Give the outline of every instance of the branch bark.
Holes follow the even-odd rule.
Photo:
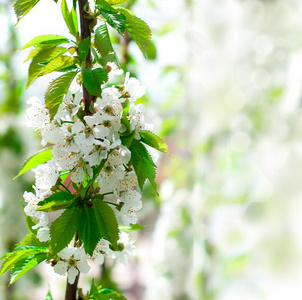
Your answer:
[[[77,289],[80,273],[79,271],[79,273],[76,277],[75,282],[72,284],[71,284],[68,282],[68,278],[67,281],[65,295],[65,300],[76,300]],[[75,240],[74,245],[75,247],[78,240],[78,230],[77,230],[75,236]]]
[[[81,40],[82,40],[89,37],[89,39],[91,38],[91,34],[89,26],[92,21],[92,20],[88,19],[89,14],[84,10],[89,7],[88,5],[88,1],[86,0],[78,0],[79,6],[80,19],[81,35]],[[87,115],[90,115],[90,107],[93,102],[95,97],[88,93],[87,89],[86,89],[83,84],[83,96],[85,103],[85,111]],[[91,53],[89,49],[89,51],[86,60],[87,67],[90,67],[91,63]]]
[[[74,284],[67,283],[69,282],[67,281],[65,296],[65,300],[76,300],[77,287],[78,285],[79,277],[80,273],[76,278]]]

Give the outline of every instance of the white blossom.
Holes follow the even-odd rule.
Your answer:
[[[72,248],[65,248],[59,252],[58,251],[58,256],[60,260],[57,263],[54,267],[54,271],[58,274],[63,275],[67,274],[67,279],[70,284],[73,284],[77,275],[80,273],[78,272],[84,273],[88,273],[90,269],[90,267],[86,261],[88,257],[85,253],[83,248],[78,248],[74,247]]]
[[[127,265],[128,261],[128,259],[127,255],[132,255],[132,256],[136,255],[136,248],[134,244],[134,239],[131,239],[127,233],[125,232],[120,232],[119,236],[120,236],[119,240],[118,241],[119,245],[122,247],[121,251],[114,251],[110,249],[108,251],[108,256],[114,259],[115,259],[125,265]]]
[[[26,114],[26,125],[35,129],[40,129],[45,123],[49,123],[49,119],[50,119],[48,110],[46,108],[42,103],[42,102],[39,98],[35,97],[31,97],[26,103],[30,105],[28,109],[27,107]]]
[[[79,109],[79,106],[80,102],[83,97],[81,90],[77,90],[74,94],[69,90],[66,95],[62,103],[59,108],[57,113],[56,116],[57,119],[62,118],[71,122],[73,115],[74,117]]]
[[[59,176],[59,172],[53,160],[50,161],[44,164],[39,165],[34,171],[35,173],[35,185],[39,190],[46,191],[50,191],[51,187],[55,185]]]
[[[142,97],[146,92],[146,88],[140,84],[140,83],[137,79],[132,77],[130,79],[130,73],[128,72],[127,71],[126,76],[124,86],[125,91],[129,96],[130,101],[133,102],[137,99]]]
[[[109,243],[107,240],[103,239],[101,239],[96,246],[95,251],[94,249],[93,255],[92,257],[97,264],[103,264],[104,262],[105,257],[109,250]]]

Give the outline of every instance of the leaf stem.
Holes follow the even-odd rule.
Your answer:
[[[112,205],[117,206],[117,207],[121,205],[107,201],[103,201],[106,203]]]
[[[64,184],[60,182],[60,185],[71,194],[72,194]]]

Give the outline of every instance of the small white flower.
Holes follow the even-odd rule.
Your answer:
[[[41,145],[44,146],[49,142],[53,144],[55,144],[59,142],[61,138],[61,126],[58,122],[57,120],[53,120],[52,122],[44,124],[41,129],[42,140],[41,141]]]
[[[138,184],[137,176],[133,170],[125,175],[124,179],[122,180],[117,181],[115,187],[116,194],[121,191],[134,189]]]
[[[130,97],[130,101],[133,102],[137,99],[142,97],[146,92],[146,88],[140,84],[140,82],[135,78],[128,78],[130,77],[130,73],[128,72],[127,71],[124,85],[125,89],[125,91]]]
[[[121,69],[119,69],[117,65],[113,62],[109,62],[108,61],[107,66],[109,66],[111,70],[110,71],[108,74],[109,75],[109,79],[110,79],[117,75],[122,75],[124,71]]]
[[[131,158],[131,153],[129,149],[123,145],[121,145],[121,141],[119,140],[118,140],[110,147],[113,148],[114,146],[114,150],[110,153],[108,160],[110,161],[111,165],[119,165],[128,164]]]
[[[49,123],[50,119],[49,113],[45,106],[43,105],[41,100],[39,98],[35,97],[31,97],[27,102],[30,106],[29,107],[26,111],[26,125],[35,129],[40,129],[45,123]]]
[[[106,139],[105,138],[103,142],[99,141],[98,145],[87,147],[86,150],[87,151],[84,157],[85,160],[88,161],[90,166],[92,166],[100,164],[101,160],[106,159],[108,155],[108,151],[110,150],[110,142]]]
[[[34,171],[35,173],[35,183],[37,188],[43,191],[50,191],[51,187],[55,185],[59,176],[59,172],[53,160],[50,161],[44,164],[39,165]]]
[[[132,256],[136,255],[136,248],[134,244],[135,241],[134,240],[129,238],[129,235],[125,232],[120,232],[120,237],[118,241],[118,242],[122,248],[122,250],[120,251],[114,251],[110,249],[109,248],[108,255],[108,256],[114,259],[115,259],[125,265],[127,265],[128,261],[128,259],[127,254]]]
[[[96,246],[95,250],[94,250],[92,258],[93,258],[96,263],[101,265],[102,264],[104,263],[105,256],[108,252],[109,248],[109,243],[107,240],[103,239],[101,239]]]
[[[71,121],[76,114],[79,108],[79,105],[83,96],[81,91],[79,90],[74,93],[74,94],[69,90],[66,95],[65,98],[60,106],[56,115],[56,119],[62,118],[66,120]]]
[[[67,272],[67,278],[69,283],[72,284],[74,283],[76,276],[80,273],[78,272],[84,273],[88,273],[90,269],[90,267],[86,261],[88,257],[85,253],[83,248],[78,249],[80,248],[72,247],[74,248],[65,248],[61,251],[57,253],[60,259],[54,267],[54,271],[58,274],[61,275],[65,275]]]
[[[104,116],[106,116],[121,117],[123,110],[122,103],[120,99],[119,100],[120,95],[119,91],[114,87],[110,87],[112,88],[107,88],[103,90],[102,94],[102,98],[97,98],[95,106],[100,113]]]
[[[50,240],[50,228],[48,226],[44,226],[40,228],[39,228],[37,232],[37,237],[41,242],[45,242],[49,240]]]
[[[121,165],[116,166],[112,166],[109,161],[107,161],[99,175],[97,179],[102,194],[103,193],[113,192],[114,188],[115,185],[117,181],[123,179],[125,174],[125,170],[123,166]]]

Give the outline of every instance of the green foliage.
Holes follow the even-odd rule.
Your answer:
[[[66,38],[66,37],[59,35],[40,35],[42,36],[38,36],[29,41],[26,45],[19,49],[22,50],[32,46],[39,45],[49,45],[56,46],[65,43],[69,43],[69,39]]]
[[[104,11],[100,11],[101,14],[106,20],[111,27],[117,30],[119,34],[123,36],[126,28],[126,19],[124,15],[120,13],[108,13]]]
[[[79,238],[83,240],[85,253],[86,251],[91,257],[95,248],[98,242],[101,238],[101,234],[100,230],[93,208],[86,206],[84,206],[84,208],[80,215],[79,222]]]
[[[135,131],[130,132],[128,135],[121,136],[120,138],[123,145],[129,148],[135,136]],[[124,121],[123,123],[123,120],[130,122],[125,118],[123,119],[122,119],[122,123],[126,124],[125,123]],[[127,128],[127,125],[126,126]]]
[[[48,243],[44,242],[40,242],[38,238],[37,238],[35,234],[31,233],[27,235],[26,236],[22,241],[21,241],[19,245],[26,246],[44,247],[47,247],[48,245]]]
[[[117,242],[119,238],[118,232],[119,232],[118,228],[118,224],[114,213],[112,209],[108,204],[101,200],[96,198],[97,199],[93,199],[94,207],[94,208],[96,219],[101,231],[102,237],[109,241],[113,246],[115,249],[117,246]]]
[[[157,57],[157,50],[155,44],[151,41],[148,46],[146,53],[146,55],[147,59],[151,60],[155,60]]]
[[[47,254],[43,253],[38,254],[32,255],[19,261],[16,263],[11,271],[10,284],[10,285],[13,283],[23,275],[37,265],[46,259],[47,259]]]
[[[27,246],[17,246],[12,252],[8,253],[8,255],[2,265],[0,271],[0,275],[1,275],[6,272],[15,267],[16,264],[20,261],[31,256],[43,253],[47,253],[49,248],[45,247]]]
[[[48,63],[44,69],[42,75],[45,75],[52,72],[61,70],[71,66],[79,62],[77,57],[73,57],[62,55],[58,57],[57,57]]]
[[[128,1],[130,0],[105,0],[111,5],[113,5],[123,3]]]
[[[118,58],[115,52],[114,51],[110,38],[107,26],[106,24],[101,24],[96,30],[94,43],[97,50],[101,55],[102,57],[100,62],[99,62],[102,66],[106,66],[107,62],[113,62],[117,64],[115,65],[120,65]]]
[[[53,80],[50,84],[44,95],[45,99],[46,108],[49,110],[51,117],[55,117],[54,116],[57,112],[59,107],[63,100],[64,95],[68,92],[68,89],[72,81],[78,72],[79,71],[70,71],[72,72],[68,72]]]
[[[155,149],[167,155],[170,155],[167,144],[158,136],[151,132],[146,130],[143,130],[139,132],[139,133],[141,137],[141,141],[146,144]]]
[[[79,213],[79,209],[76,207],[72,207],[72,208],[65,210],[62,215],[58,218],[51,224],[50,231],[51,238],[50,247],[52,254],[54,255],[60,251],[67,246],[74,236],[78,226]]]
[[[48,148],[40,151],[32,156],[25,162],[21,168],[21,169],[16,177],[13,178],[15,179],[17,178],[26,172],[39,165],[47,162],[48,161],[52,158],[51,151],[52,153],[52,148]]]
[[[102,68],[95,68],[97,69],[89,70],[91,69],[86,69],[84,70],[83,79],[83,83],[89,93],[96,96],[101,97],[102,90],[101,89],[101,85],[108,81],[108,75],[107,71]]]
[[[132,144],[129,148],[131,152],[131,161],[138,179],[140,189],[143,190],[143,186],[146,179],[147,178],[148,178],[155,191],[157,190],[157,186],[155,181],[156,173],[156,166],[153,161],[150,155],[144,145],[140,142],[137,142]]]
[[[69,206],[70,206],[77,197],[70,193],[64,191],[60,191],[51,195],[42,201],[41,200],[38,204],[40,207],[35,210],[40,211],[49,212],[67,208]]]
[[[94,279],[92,279],[91,286],[90,290],[89,295],[94,297],[92,298],[95,300],[127,300],[126,298],[119,293],[111,289],[106,288],[102,288],[102,286],[97,287],[94,283]]]
[[[110,289],[101,289],[98,294],[97,294],[94,296],[96,300],[127,300],[124,296],[117,292]]]
[[[78,47],[78,52],[80,57],[82,61],[85,61],[87,56],[88,55],[91,43],[90,41],[90,37],[88,37],[84,39],[79,42]]]
[[[16,0],[14,3],[14,10],[17,17],[18,23],[36,4],[40,1],[38,0]]]
[[[61,8],[63,17],[67,26],[68,27],[70,32],[73,36],[77,37],[78,33],[78,22],[76,10],[73,6],[70,12],[69,12],[66,0],[62,0]]]
[[[129,33],[133,39],[137,44],[144,55],[145,56],[146,56],[146,52],[148,48],[149,43],[151,39],[151,31],[148,25],[144,21],[137,17],[130,11],[125,8],[120,7],[116,9],[123,14],[125,16],[126,20],[126,28]]]
[[[26,221],[27,229],[28,227],[29,232],[33,233],[35,236],[37,233],[37,229],[32,229],[32,227],[36,225],[36,223],[30,216],[26,215],[25,211],[24,213]]]
[[[96,7],[99,9],[104,11],[108,13],[115,13],[117,12],[116,9],[109,4],[108,3],[107,1],[103,0],[96,0]]]
[[[137,224],[133,224],[132,223],[128,224],[131,226],[120,225],[119,227],[119,230],[124,231],[139,231],[146,228],[146,226],[141,226]]]
[[[53,300],[52,296],[50,291],[48,291],[48,293],[45,299],[46,300]]]
[[[55,58],[61,55],[67,51],[67,49],[62,47],[53,47],[51,48],[46,48],[41,50],[32,60],[29,67],[28,72],[28,79],[27,83],[26,88],[31,84],[40,76],[44,75],[45,63],[49,62]]]

